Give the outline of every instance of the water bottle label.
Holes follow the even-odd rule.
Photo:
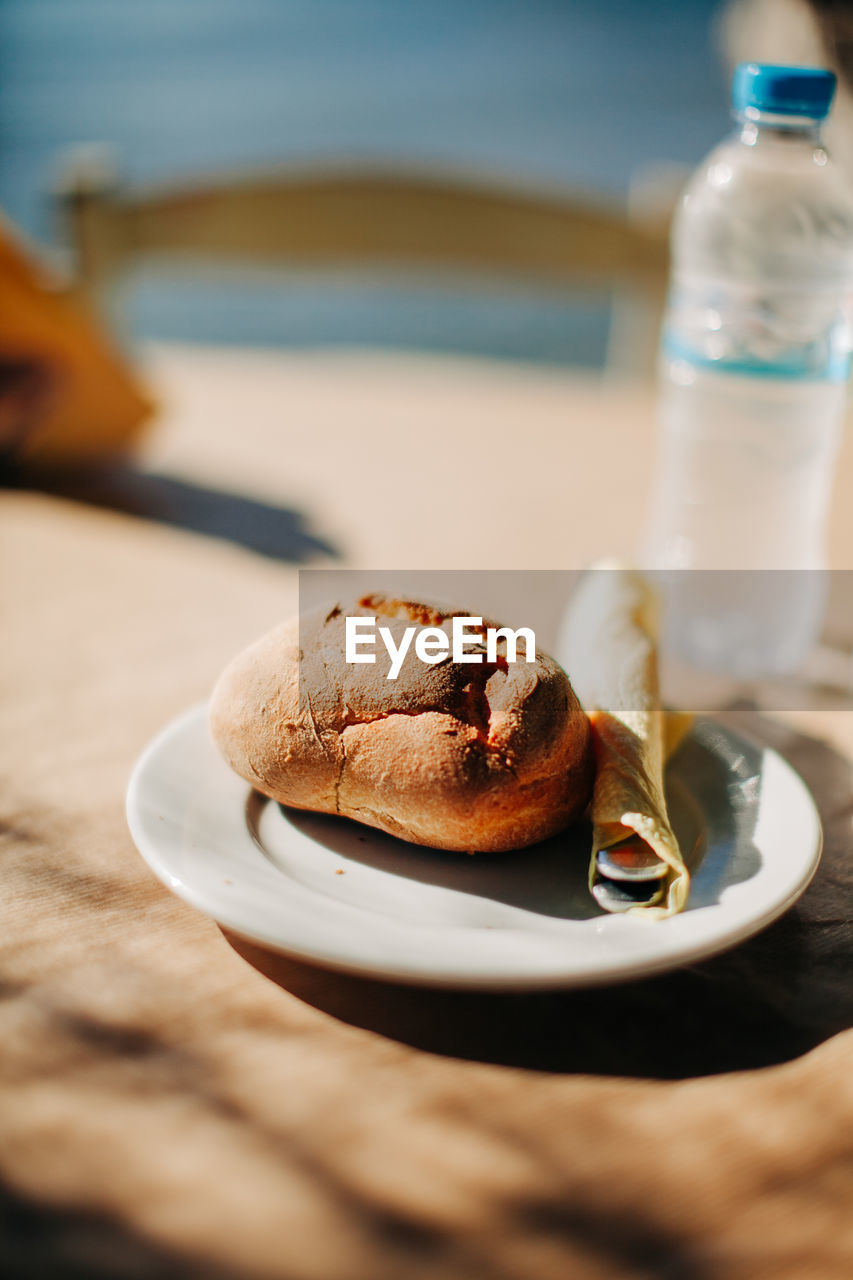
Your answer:
[[[693,282],[675,285],[671,292],[662,343],[665,356],[700,367],[727,373],[782,379],[844,382],[850,377],[853,342],[853,307],[850,300],[827,292],[811,295],[793,291],[778,291],[772,295],[730,285],[713,288]]]
[[[716,355],[699,345],[687,342],[679,335],[666,329],[663,336],[662,349],[667,358],[681,360],[700,368],[713,369],[726,373],[797,380],[814,380],[834,382],[847,382],[851,372],[851,351],[829,349],[820,353],[803,351],[789,354],[786,359],[765,360],[755,358],[748,353]]]

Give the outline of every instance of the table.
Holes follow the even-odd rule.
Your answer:
[[[157,883],[133,848],[122,813],[126,780],[137,754],[163,722],[205,696],[228,657],[295,607],[299,563],[401,568],[577,567],[603,550],[591,502],[605,466],[609,477],[608,535],[618,550],[639,520],[652,456],[653,408],[650,390],[567,372],[447,358],[355,353],[267,353],[156,347],[144,359],[165,411],[143,454],[143,477],[8,491],[0,504],[6,607],[2,749],[6,792],[2,853],[0,1160],[4,1222],[0,1258],[7,1275],[312,1280],[493,1280],[667,1276],[692,1280],[845,1279],[853,1269],[853,862],[853,716],[845,710],[733,715],[781,749],[813,789],[826,831],[822,871],[798,906],[763,934],[720,958],[654,980],[597,991],[504,996],[418,991],[327,973],[229,938]],[[845,568],[853,547],[853,451],[846,441],[831,532],[834,564]]]

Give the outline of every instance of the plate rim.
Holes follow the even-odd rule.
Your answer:
[[[783,896],[745,920],[723,939],[713,937],[679,945],[677,952],[643,957],[632,964],[623,954],[591,971],[552,970],[510,974],[472,971],[427,972],[421,967],[406,967],[404,956],[396,966],[330,953],[327,947],[288,943],[259,926],[246,927],[242,919],[231,917],[227,900],[213,900],[207,891],[174,875],[156,840],[151,838],[142,811],[142,795],[148,768],[177,733],[202,719],[207,724],[209,703],[205,700],[190,706],[163,725],[141,751],[130,774],[125,799],[126,818],[132,839],[143,861],[166,888],[231,934],[274,952],[332,972],[403,985],[439,989],[481,991],[526,991],[593,988],[640,980],[673,971],[723,953],[764,930],[787,911],[807,889],[819,868],[824,842],[823,827],[814,797],[797,770],[772,746],[739,727],[733,728],[713,716],[697,716],[689,734],[703,724],[712,724],[730,738],[738,739],[775,758],[788,779],[798,790],[813,825],[813,848],[795,885]],[[668,921],[636,923],[643,928],[665,928]],[[248,795],[251,785],[244,783]],[[445,928],[434,932],[446,934]]]

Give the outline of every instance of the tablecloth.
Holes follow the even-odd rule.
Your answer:
[[[531,569],[577,565],[599,554],[598,476],[609,475],[611,537],[624,541],[639,518],[652,455],[653,411],[649,391],[555,370],[402,355],[223,352],[162,347],[147,352],[148,371],[165,411],[136,472],[83,482],[21,480],[0,502],[4,588],[2,897],[0,939],[0,1266],[6,1276],[279,1278],[290,1280],[549,1280],[553,1277],[832,1280],[853,1274],[853,715],[803,707],[783,717],[736,709],[729,718],[780,749],[813,789],[826,834],[823,865],[803,899],[773,926],[725,955],[655,979],[587,991],[503,995],[419,990],[324,971],[229,937],[157,882],[131,843],[124,816],[125,786],[135,758],[165,721],[206,696],[221,667],[243,644],[295,609],[298,564]],[[853,456],[845,444],[831,530],[836,565],[852,545]]]

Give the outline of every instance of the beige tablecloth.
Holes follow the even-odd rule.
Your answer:
[[[162,723],[203,696],[236,649],[295,608],[298,562],[415,568],[557,568],[582,564],[602,552],[602,526],[592,501],[603,468],[611,476],[606,549],[627,545],[641,513],[653,428],[650,393],[562,373],[456,360],[362,355],[275,355],[160,349],[148,361],[167,412],[145,455],[146,476],[43,493],[19,486],[0,503],[4,584],[0,1138],[3,1222],[0,1268],[7,1276],[292,1278],[296,1280],[519,1280],[662,1276],[695,1280],[841,1280],[853,1274],[853,794],[853,715],[803,709],[781,721],[743,711],[739,721],[780,747],[813,789],[825,827],[826,851],[818,877],[798,906],[761,935],[717,959],[653,980],[596,991],[505,996],[415,991],[324,972],[234,941],[159,885],[135,850],[124,823],[124,789],[135,758]],[[846,445],[831,533],[836,565],[853,549],[853,453]]]

